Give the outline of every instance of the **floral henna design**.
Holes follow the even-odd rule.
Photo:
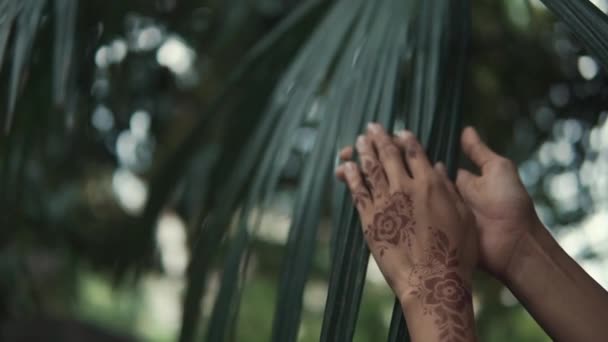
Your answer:
[[[374,190],[373,186],[367,174],[364,173],[364,178],[363,178],[365,186],[366,186],[370,193],[373,193],[374,191]]]
[[[416,158],[417,156],[417,152],[416,148],[413,148],[411,147],[407,149],[407,154],[409,158]]]
[[[383,170],[381,166],[378,162],[366,158],[363,162],[363,166],[362,171],[363,169],[364,182],[368,189],[369,189],[370,193],[375,193],[374,184],[381,184],[384,180],[384,175]],[[381,194],[376,195],[381,197]]]
[[[353,193],[352,198],[353,196],[353,201],[355,205],[357,208],[366,209],[368,204],[371,200],[370,194],[365,191],[358,191],[360,192]]]
[[[471,323],[465,319],[465,310],[471,303],[471,292],[456,270],[459,263],[456,249],[451,249],[447,235],[442,231],[429,227],[432,238],[432,244],[427,254],[427,258],[421,263],[415,265],[410,276],[410,284],[415,288],[410,294],[421,300],[426,315],[432,315],[436,318],[435,322],[439,328],[440,333],[439,337],[441,341],[459,342],[465,340],[466,336],[465,332]]]
[[[370,241],[380,250],[380,256],[383,256],[385,251],[391,246],[397,246],[402,242],[406,242],[411,248],[411,236],[414,232],[415,221],[413,219],[413,202],[410,196],[401,192],[396,192],[386,202],[385,207],[373,215],[373,222],[367,226],[365,233]]]
[[[367,158],[364,162],[364,169],[367,170],[367,174],[375,181],[379,181],[381,176],[382,176],[382,169],[379,163],[373,161],[368,159]]]

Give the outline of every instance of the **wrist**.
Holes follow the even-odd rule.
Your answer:
[[[413,294],[415,290],[414,290],[413,286],[412,288],[408,287],[398,294],[397,297],[400,303],[402,309],[405,314],[408,308],[411,310],[413,309],[420,304],[420,300],[417,296]]]
[[[542,259],[553,253],[551,245],[556,244],[553,238],[549,232],[539,220],[519,238],[514,247],[512,253],[502,278],[508,284],[516,282],[520,279],[528,276],[535,272],[534,268],[538,260]]]
[[[406,319],[411,339],[417,341],[442,340],[446,338],[462,341],[476,341],[475,332],[472,293],[470,283],[466,285],[456,276],[456,272],[449,272],[440,276],[431,276],[419,286],[401,294],[399,298],[402,310]]]

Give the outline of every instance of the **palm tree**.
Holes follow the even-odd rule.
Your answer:
[[[142,212],[134,217],[120,214],[110,219],[100,219],[96,226],[117,225],[100,242],[98,236],[69,235],[86,244],[92,259],[104,263],[121,279],[155,266],[154,230],[161,211],[172,202],[186,207],[191,255],[188,268],[179,341],[190,342],[203,335],[208,342],[235,339],[241,302],[257,234],[265,223],[263,215],[286,182],[295,194],[277,289],[271,340],[276,341],[295,341],[298,337],[305,288],[314,271],[315,247],[326,215],[325,208],[330,207],[330,275],[320,340],[325,341],[353,341],[363,293],[369,257],[356,215],[345,188],[334,181],[332,174],[338,148],[352,143],[367,121],[377,121],[390,128],[408,127],[420,137],[432,159],[445,161],[453,176],[457,159],[457,139],[460,128],[471,21],[470,1],[409,0],[307,0],[289,8],[288,13],[246,53],[219,90],[205,88],[204,110],[189,121],[189,128],[178,127],[179,143],[165,149],[149,174],[148,197]],[[52,8],[54,31],[52,96],[56,117],[41,118],[51,127],[56,120],[73,120],[79,105],[70,101],[81,76],[87,82],[94,78],[92,61],[100,57],[75,44],[79,14],[97,11],[101,6],[73,0],[0,0],[0,67],[9,71],[7,96],[4,126],[6,134],[0,148],[2,184],[0,199],[7,211],[6,223],[31,228],[48,219],[48,213],[38,216],[14,214],[32,206],[20,189],[32,179],[20,174],[27,160],[46,161],[41,144],[54,138],[29,138],[40,131],[35,105],[18,96],[27,79],[36,77],[35,69],[28,73],[34,43],[44,44],[50,34],[37,31],[48,5]],[[604,67],[608,67],[608,18],[587,0],[543,0],[547,7],[556,13]],[[207,291],[211,272],[221,269],[220,287],[204,332],[201,326],[201,301]],[[407,333],[399,305],[394,304],[388,341],[405,341]],[[238,29],[227,25],[225,31],[212,32],[215,56],[229,55],[228,42]],[[245,1],[236,0],[214,5],[227,21],[244,6]],[[288,172],[285,167],[296,159],[300,166]],[[78,137],[80,131],[63,128],[70,136]],[[188,13],[179,7],[172,20]],[[118,246],[112,256],[106,253],[107,246]],[[162,5],[173,10],[174,2],[165,0]],[[76,127],[86,131],[86,124],[77,121]],[[268,74],[281,76],[276,80],[263,77]]]

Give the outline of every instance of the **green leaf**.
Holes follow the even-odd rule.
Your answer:
[[[8,134],[12,125],[13,117],[18,94],[22,85],[22,80],[29,64],[31,53],[43,8],[47,0],[23,0],[17,19],[16,28],[16,33],[10,78],[10,85],[7,111],[5,121],[5,133]]]
[[[358,124],[344,130],[350,145],[354,140],[356,135],[364,129],[363,124],[369,121],[377,121],[390,128],[393,124],[395,117],[396,90],[400,64],[406,46],[408,15],[406,3],[402,1],[385,1],[380,4],[376,3],[374,8],[366,8],[371,18],[371,26],[362,25],[363,29],[353,35],[354,46],[358,47],[357,52],[362,65],[355,70],[348,70],[349,73],[361,73],[368,76],[359,84],[361,93],[351,98],[368,100],[361,103],[354,102],[353,106],[359,110],[363,120],[352,120]],[[350,200],[350,196],[344,187],[341,187],[339,197],[342,209],[340,217],[334,227],[333,256],[328,295],[321,337],[321,341],[347,341],[353,339],[365,278],[369,255],[357,215]]]
[[[12,30],[13,24],[18,13],[18,9],[17,2],[13,0],[0,0],[0,13],[2,13],[2,16],[0,20],[0,71],[2,70],[4,59],[5,53],[5,49],[7,45],[8,39]]]
[[[608,16],[598,8],[590,0],[543,0],[543,3],[559,17],[572,31],[591,54],[595,56],[603,67],[608,71]]]
[[[286,104],[284,93],[286,87],[296,75],[293,68],[286,75],[273,95],[269,105],[248,142],[241,145],[244,149],[233,159],[239,163],[228,176],[222,175],[225,180],[218,188],[219,198],[214,202],[218,205],[210,211],[209,216],[199,215],[206,221],[193,250],[184,302],[182,324],[179,341],[191,341],[195,335],[200,313],[200,301],[204,293],[208,272],[234,213],[240,203],[244,193],[249,193],[242,220],[246,220],[246,214],[259,199],[268,180],[269,170],[275,163],[277,154],[274,148],[281,145],[272,141],[284,139],[276,134],[284,134],[286,125],[291,123],[283,118],[282,123],[276,123],[284,111],[297,112],[293,107],[304,105],[296,103],[291,106]],[[244,59],[230,79],[226,88],[213,104],[212,109],[218,108],[228,97],[231,91],[254,66],[259,65],[261,58],[293,30],[309,18],[325,2],[316,0],[306,2],[299,7],[255,47]],[[169,162],[159,177],[158,190],[148,207],[147,217],[155,217],[173,186],[163,181],[167,175],[177,183],[176,164],[183,165],[188,162],[194,153],[201,134],[209,120],[207,113],[180,148],[178,157]],[[237,286],[226,288],[216,302],[212,321],[221,322],[219,326],[211,328],[207,335],[211,338],[221,340],[226,336],[226,331],[234,320],[235,311],[233,297],[238,290]],[[231,250],[224,273],[224,281],[232,281],[238,278],[240,260],[246,251],[248,237],[245,233],[246,224],[241,221],[238,242]],[[251,182],[251,174],[256,174],[249,190],[244,187]],[[301,58],[296,61],[296,66],[305,61]]]
[[[71,68],[74,55],[73,50],[75,36],[76,16],[77,16],[78,0],[54,0],[55,14],[55,35],[53,76],[53,97],[55,105],[60,106],[65,105],[69,84],[71,81]]]

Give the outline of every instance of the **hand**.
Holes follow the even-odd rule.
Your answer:
[[[533,234],[535,229],[542,226],[535,212],[533,203],[519,178],[516,167],[511,161],[496,154],[483,143],[474,129],[469,127],[463,131],[461,141],[463,152],[481,169],[481,176],[477,176],[465,170],[459,170],[456,184],[460,193],[473,212],[479,227],[480,247],[480,260],[482,264],[488,271],[501,279],[505,278],[510,264],[520,242],[526,234]]]
[[[360,216],[366,240],[372,254],[389,284],[405,306],[420,307],[420,311],[430,315],[439,328],[441,339],[451,336],[455,340],[467,339],[472,318],[471,299],[471,284],[472,274],[477,262],[477,239],[474,217],[449,180],[444,167],[440,164],[433,168],[419,143],[411,133],[403,132],[392,140],[378,124],[370,124],[367,135],[357,138],[356,148],[360,159],[360,166],[349,160],[337,168],[336,175],[347,183]],[[350,159],[353,149],[347,148],[341,152],[342,159]]]

